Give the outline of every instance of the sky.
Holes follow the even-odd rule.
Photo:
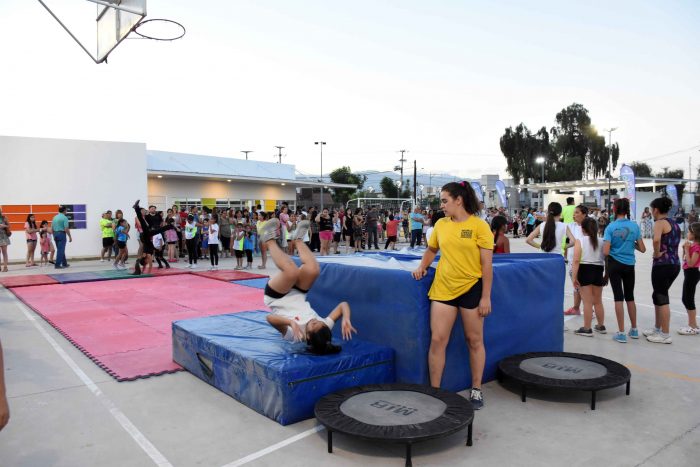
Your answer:
[[[496,173],[507,178],[498,140],[506,128],[523,122],[532,129],[553,126],[556,113],[574,102],[585,105],[597,129],[617,127],[611,138],[620,145],[622,162],[645,161],[654,167],[686,168],[692,155],[694,173],[700,163],[700,1],[645,1],[540,1],[396,0],[314,1],[148,0],[148,18],[169,18],[183,23],[188,33],[179,41],[126,40],[111,54],[108,64],[95,65],[37,1],[3,0],[0,4],[0,42],[2,49],[0,135],[146,142],[149,149],[242,158],[241,150],[253,150],[249,158],[275,162],[276,146],[285,146],[283,162],[295,164],[301,174],[320,174],[322,161],[315,141],[323,141],[323,173],[346,164],[354,170],[392,170],[405,148],[408,167],[415,161],[421,172],[440,172],[467,178]],[[63,3],[86,5],[85,0],[53,0],[55,9]]]

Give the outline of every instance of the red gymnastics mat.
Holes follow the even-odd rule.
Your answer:
[[[269,276],[264,275],[233,270],[219,270],[217,271],[192,271],[191,273],[194,275],[228,282],[238,280],[254,279],[259,278],[265,278]]]
[[[42,285],[57,284],[58,280],[43,274],[38,275],[28,275],[4,277],[0,279],[0,284],[6,288],[25,287],[35,285]]]
[[[263,290],[190,275],[185,278],[176,275],[171,276],[143,278],[139,280],[124,280],[31,286],[12,289],[14,294],[43,318],[94,362],[120,382],[183,370],[172,359],[171,323],[177,320],[265,308],[263,304]]]

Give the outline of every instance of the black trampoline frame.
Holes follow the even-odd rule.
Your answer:
[[[413,444],[451,435],[463,429],[468,428],[466,446],[472,446],[472,439],[474,412],[471,402],[458,394],[426,386],[402,383],[394,384],[377,384],[354,387],[326,395],[316,403],[314,412],[317,420],[327,429],[328,453],[332,453],[332,438],[333,432],[345,434],[369,441],[384,441],[406,445],[406,466],[412,466],[411,453],[411,448]],[[340,409],[341,404],[352,397],[359,394],[374,391],[409,391],[421,393],[437,398],[448,406],[440,417],[425,423],[404,425],[379,427],[361,422],[343,413]],[[411,436],[400,435],[391,433],[405,431],[406,429],[420,434]]]
[[[591,410],[596,410],[596,393],[601,390],[617,387],[626,384],[626,395],[630,396],[631,374],[628,368],[614,361],[593,355],[565,352],[530,352],[505,358],[499,362],[498,367],[497,380],[502,383],[505,376],[521,384],[521,401],[526,403],[527,387],[546,389],[553,389],[585,391],[591,391]],[[608,374],[600,377],[587,379],[557,379],[544,377],[523,371],[520,367],[522,361],[539,357],[565,357],[593,362],[605,366]]]

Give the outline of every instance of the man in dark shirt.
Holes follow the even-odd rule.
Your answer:
[[[376,207],[372,206],[366,216],[366,227],[368,235],[367,246],[368,251],[374,245],[375,249],[379,249],[378,242],[378,230],[377,232],[378,213]]]

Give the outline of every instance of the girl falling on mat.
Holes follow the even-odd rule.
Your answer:
[[[267,248],[269,254],[280,271],[270,279],[265,289],[264,302],[272,311],[267,318],[268,322],[279,331],[285,340],[296,342],[307,342],[310,352],[321,355],[340,352],[340,347],[331,343],[331,330],[338,319],[342,317],[342,327],[341,331],[343,339],[348,340],[352,338],[352,333],[357,332],[350,322],[351,311],[347,302],[341,302],[326,318],[322,318],[314,311],[306,300],[306,295],[318,276],[320,269],[315,257],[303,240],[309,229],[310,221],[301,221],[289,240],[295,243],[302,264],[299,268],[286,253],[281,249],[276,240],[280,234],[280,221],[274,218],[265,223],[260,230],[261,243]]]

